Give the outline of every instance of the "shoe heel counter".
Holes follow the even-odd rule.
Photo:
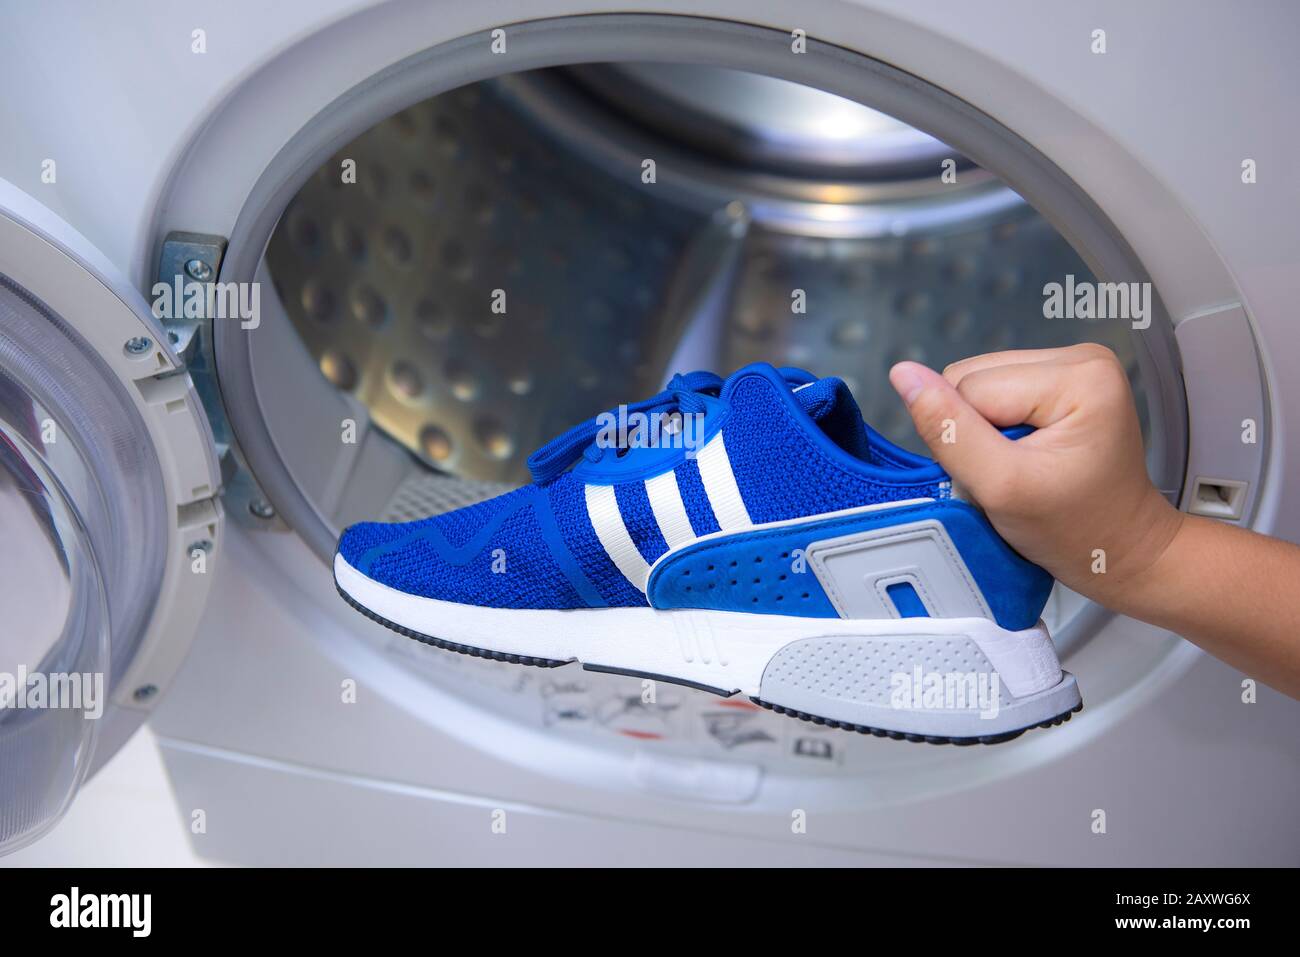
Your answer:
[[[1032,627],[1039,621],[1055,581],[1046,570],[1019,555],[996,531],[981,510],[964,501],[950,500],[944,503],[940,520],[983,595],[993,619],[1003,628],[1016,631]]]
[[[1053,582],[1046,572],[1019,556],[1001,539],[980,511],[962,501],[942,500],[800,524],[753,530],[697,542],[663,557],[652,569],[646,592],[652,606],[659,609],[690,608],[851,619],[987,617],[1006,630],[1019,631],[1036,625]]]
[[[942,500],[863,517],[860,530],[822,537],[807,544],[807,561],[840,617],[852,619],[889,617],[988,618],[1007,631],[1021,631],[1037,624],[1054,581],[1048,573],[1021,557],[1000,537],[980,510],[962,500]]]

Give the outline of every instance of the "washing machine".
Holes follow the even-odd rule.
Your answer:
[[[937,365],[985,351],[1101,341],[1119,354],[1136,392],[1152,480],[1181,509],[1300,541],[1300,332],[1296,325],[1300,201],[1289,174],[1300,131],[1285,120],[1297,79],[1294,7],[1145,3],[939,5],[887,0],[776,2],[343,0],[192,7],[150,0],[109,7],[56,1],[0,13],[0,522],[0,674],[102,675],[101,716],[68,708],[0,708],[0,848],[13,849],[52,828],[79,788],[146,720],[157,735],[180,815],[200,856],[242,864],[1295,864],[1300,858],[1300,704],[1175,637],[1057,588],[1045,613],[1066,668],[1078,676],[1087,706],[1066,725],[993,747],[957,748],[881,740],[776,716],[738,698],[580,669],[527,669],[427,648],[359,617],[336,596],[328,564],[339,529],[359,519],[415,519],[479,500],[524,480],[528,452],[576,421],[659,389],[673,371],[770,361],[844,376],[881,432],[920,448],[884,374],[902,357]],[[1150,293],[1138,317],[1045,318],[1048,284],[1111,283]]]

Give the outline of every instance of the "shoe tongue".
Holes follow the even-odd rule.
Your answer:
[[[847,385],[838,377],[827,377],[794,387],[793,395],[805,411],[830,439],[846,452],[862,460],[868,460],[868,440],[860,409]]]

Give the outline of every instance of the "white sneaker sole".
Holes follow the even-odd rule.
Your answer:
[[[743,694],[771,709],[821,723],[877,735],[945,743],[997,743],[1031,728],[1061,723],[1082,706],[1075,678],[1061,669],[1045,625],[1011,632],[984,618],[941,619],[915,618],[878,620],[810,618],[692,609],[614,608],[562,610],[512,610],[460,604],[411,595],[372,580],[336,554],[333,571],[340,594],[357,609],[399,633],[451,650],[523,664],[553,667],[576,661],[588,669],[666,680],[726,695]]]

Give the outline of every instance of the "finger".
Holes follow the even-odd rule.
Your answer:
[[[1042,428],[1060,420],[1070,410],[1074,375],[1067,364],[1054,363],[1021,363],[981,369],[964,375],[956,387],[959,395],[993,425],[1003,428],[1021,424]]]
[[[961,484],[974,488],[984,484],[990,473],[1005,466],[1008,453],[1014,451],[1014,444],[1002,435],[939,374],[918,363],[901,361],[890,370],[889,379],[907,406],[919,434],[929,448],[934,458]]]
[[[1001,366],[1059,361],[1078,361],[1095,355],[1098,349],[1103,348],[1091,343],[1086,343],[1065,347],[1030,350],[1010,350],[984,354],[960,360],[945,367],[943,375],[955,387],[964,376],[985,369]]]

